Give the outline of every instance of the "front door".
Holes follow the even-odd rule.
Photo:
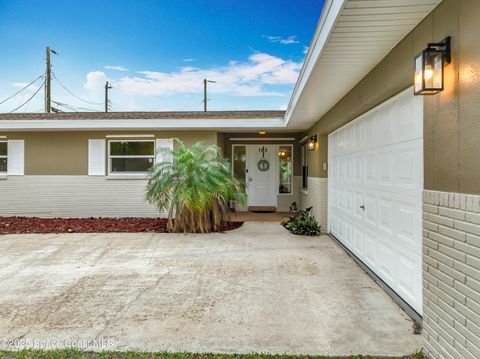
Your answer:
[[[273,145],[249,145],[247,148],[247,167],[246,172],[248,203],[248,207],[277,207],[277,157],[277,146]]]

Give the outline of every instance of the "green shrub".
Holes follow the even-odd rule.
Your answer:
[[[199,142],[188,148],[180,141],[175,139],[176,149],[172,151],[166,150],[162,153],[167,160],[153,166],[150,170],[147,188],[147,198],[151,204],[155,204],[159,211],[168,210],[168,230],[172,232],[197,233],[206,233],[219,229],[228,219],[228,200],[235,199],[242,203],[245,197],[244,184],[239,181],[232,175],[229,161],[223,158],[219,148],[214,145],[206,146]]]
[[[292,233],[298,235],[312,236],[316,236],[320,235],[321,227],[318,223],[314,217],[312,213],[312,206],[303,210],[299,210],[295,212],[293,216],[289,217],[289,218],[286,222],[282,222],[283,226]]]

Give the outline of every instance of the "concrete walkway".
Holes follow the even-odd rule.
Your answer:
[[[0,345],[48,347],[78,346],[96,350],[120,350],[135,349],[155,351],[306,353],[331,355],[366,354],[401,355],[421,347],[421,336],[412,335],[412,323],[403,311],[327,236],[309,238],[290,235],[277,223],[246,223],[242,228],[225,234],[198,235],[142,234],[99,234],[17,235],[0,236]],[[10,337],[20,340],[5,343]]]

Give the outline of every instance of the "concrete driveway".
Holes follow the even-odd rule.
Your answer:
[[[246,223],[242,228],[225,234],[196,235],[146,234],[98,234],[12,235],[0,236],[0,345],[15,348],[29,346],[50,348],[72,346],[98,350],[119,350],[136,349],[150,351],[237,352],[302,353],[331,355],[364,354],[401,355],[421,347],[421,336],[412,335],[412,323],[405,313],[327,236],[309,238],[290,235],[277,223]]]

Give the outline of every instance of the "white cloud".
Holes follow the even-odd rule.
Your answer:
[[[306,55],[308,53],[309,47],[308,46],[304,46],[303,53]]]
[[[91,91],[98,91],[99,89],[103,89],[107,80],[105,73],[101,71],[92,71],[87,74],[86,78],[86,82],[84,85],[85,88]]]
[[[292,35],[287,37],[276,36],[266,35],[261,36],[265,38],[270,42],[275,43],[279,43],[285,45],[294,44],[299,43],[299,42],[296,35]]]
[[[129,69],[125,67],[119,65],[115,66],[110,66],[108,65],[103,67],[106,69],[111,70],[124,72],[129,71]]]
[[[197,60],[193,58],[192,58],[186,58],[181,61],[186,62],[192,62]]]
[[[184,93],[200,93],[203,89],[202,82],[204,78],[217,81],[209,85],[209,93],[222,93],[240,96],[287,96],[288,94],[277,91],[273,91],[269,88],[276,85],[289,85],[295,83],[302,64],[263,53],[254,53],[244,62],[230,61],[226,66],[202,69],[202,68],[188,66],[172,72],[140,71],[138,76],[131,77],[127,76],[122,78],[116,83],[116,87],[130,96],[165,96]],[[104,83],[105,75],[99,71],[87,74],[87,84],[97,84],[97,80]]]
[[[288,107],[288,104],[283,104],[277,109],[281,111],[286,111]]]

